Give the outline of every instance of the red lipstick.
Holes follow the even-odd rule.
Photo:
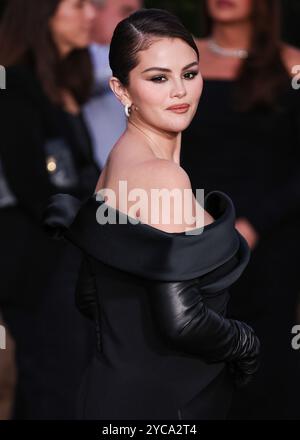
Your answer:
[[[229,0],[217,0],[217,6],[221,8],[223,7],[227,8],[225,7],[235,7],[235,3]]]
[[[166,109],[178,113],[183,113],[187,112],[190,107],[190,105],[188,104],[180,104],[172,106],[171,106]]]

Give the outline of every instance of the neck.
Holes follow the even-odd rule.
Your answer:
[[[235,23],[219,23],[221,22],[214,23],[212,33],[212,39],[219,45],[225,48],[238,49],[244,49],[249,50],[250,46],[251,38],[251,24],[248,20],[243,22]]]
[[[178,164],[180,163],[181,135],[181,132],[169,132],[157,129],[144,123],[136,118],[131,117],[128,122],[128,132],[135,136],[142,136],[144,140],[147,145],[152,151],[154,155],[158,158],[162,159],[169,160]]]

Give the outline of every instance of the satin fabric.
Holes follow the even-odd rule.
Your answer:
[[[215,191],[208,194],[205,199],[205,208],[216,220],[204,228],[201,234],[168,233],[143,223],[132,224],[129,217],[105,204],[103,200],[98,201],[95,195],[81,206],[68,195],[54,196],[47,211],[45,225],[56,236],[63,236],[81,249],[88,260],[96,281],[97,301],[99,308],[99,321],[95,327],[101,334],[101,345],[84,377],[80,391],[79,418],[91,419],[225,419],[230,403],[233,389],[233,381],[224,362],[208,364],[200,357],[176,350],[163,340],[156,327],[145,285],[147,280],[176,281],[199,278],[201,291],[205,296],[206,306],[225,316],[229,296],[227,288],[241,275],[249,260],[249,250],[244,240],[234,228],[235,212],[231,200],[226,194]],[[95,218],[99,206],[106,208],[108,213],[116,215],[117,223],[100,225]]]
[[[64,194],[59,194],[52,197],[46,215],[45,225],[53,236],[64,235],[91,256],[111,266],[135,275],[155,280],[170,281],[178,281],[191,279],[204,275],[222,265],[238,253],[240,263],[234,275],[228,278],[228,283],[215,285],[225,288],[238,278],[249,260],[249,254],[245,240],[234,228],[235,212],[231,199],[224,193],[217,191],[212,191],[205,197],[205,209],[215,218],[214,222],[198,230],[200,234],[169,233],[140,222],[133,224],[133,219],[108,205],[102,200],[98,201],[95,194],[83,205],[74,197]],[[104,205],[108,217],[117,219],[115,224],[98,225],[96,217],[98,208]],[[122,259],[124,248],[131,249],[131,253]]]

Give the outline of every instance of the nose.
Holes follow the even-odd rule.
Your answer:
[[[182,79],[176,79],[178,80],[174,80],[170,96],[171,96],[171,98],[177,97],[180,98],[184,97],[186,94],[186,90],[185,85]]]

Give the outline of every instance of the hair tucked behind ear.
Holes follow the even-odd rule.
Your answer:
[[[129,72],[136,67],[138,63],[138,52],[146,49],[155,41],[160,38],[178,38],[186,42],[196,53],[199,60],[199,54],[197,46],[192,36],[176,16],[164,10],[156,9],[141,9],[119,23],[114,32],[111,43],[109,56],[110,66],[114,76],[117,77],[124,86],[128,86],[129,82]]]

